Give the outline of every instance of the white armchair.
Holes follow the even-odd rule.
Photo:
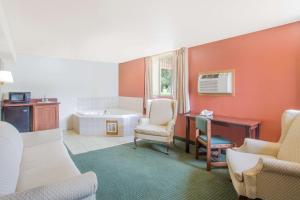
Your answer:
[[[154,99],[148,101],[146,112],[146,117],[140,119],[139,124],[135,129],[135,135],[134,140],[135,146],[137,146],[136,139],[142,139],[155,141],[162,142],[167,144],[167,154],[171,143],[172,143],[174,134],[174,129],[177,116],[177,101],[169,99]]]
[[[247,138],[244,143],[240,148],[232,149],[227,149],[227,160],[229,171],[234,187],[238,194],[240,199],[254,199],[256,198],[270,200],[281,200],[283,199],[296,200],[300,198],[300,111],[292,110],[286,110],[282,116],[282,129],[280,139],[278,143],[269,142],[260,140],[256,140]]]

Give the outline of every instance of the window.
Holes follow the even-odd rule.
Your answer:
[[[165,98],[176,99],[178,102],[178,113],[186,113],[190,111],[189,94],[188,79],[189,81],[188,64],[188,52],[186,48],[180,48],[182,49],[175,50],[171,52],[154,56],[149,56],[145,58],[145,74],[144,107],[147,108],[147,103],[149,99],[158,98]]]
[[[167,68],[160,68],[160,96],[172,96],[172,70]]]
[[[152,88],[153,96],[160,97],[172,97],[173,95],[173,64],[173,53],[169,53],[165,54],[162,54],[157,56],[153,56],[152,59]]]

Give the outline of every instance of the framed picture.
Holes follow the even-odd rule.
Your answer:
[[[117,136],[118,134],[118,121],[116,120],[106,120],[106,134],[110,136]]]

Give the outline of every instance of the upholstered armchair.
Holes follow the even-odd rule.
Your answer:
[[[167,154],[171,143],[172,143],[174,134],[174,129],[177,116],[177,101],[170,99],[153,99],[148,101],[146,112],[146,117],[140,119],[139,124],[135,129],[135,133],[134,138],[135,148],[137,145],[137,139],[142,139],[155,141],[162,142],[167,144]]]
[[[229,171],[234,187],[238,194],[240,199],[253,199],[257,198],[265,200],[282,200],[286,199],[291,200],[296,200],[300,199],[300,111],[288,110],[282,114],[282,128],[280,140],[276,143],[259,140],[250,139],[246,138],[244,144],[239,148],[227,150],[227,160]]]

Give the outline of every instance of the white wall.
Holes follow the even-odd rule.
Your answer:
[[[9,26],[7,22],[5,13],[2,5],[2,1],[0,0],[0,45],[0,57],[3,63],[7,64],[11,63],[15,63],[16,56],[14,48],[13,43],[10,32]]]
[[[5,94],[10,91],[30,91],[32,94],[32,98],[40,98],[45,95],[49,98],[57,98],[61,102],[60,107],[60,127],[64,129],[71,128],[71,121],[70,117],[76,108],[76,99],[80,97],[113,96],[118,96],[118,65],[119,64],[72,60],[34,56],[17,55],[17,61],[15,65],[5,67],[6,70],[11,70],[14,78],[14,83],[4,85],[1,91]]]

